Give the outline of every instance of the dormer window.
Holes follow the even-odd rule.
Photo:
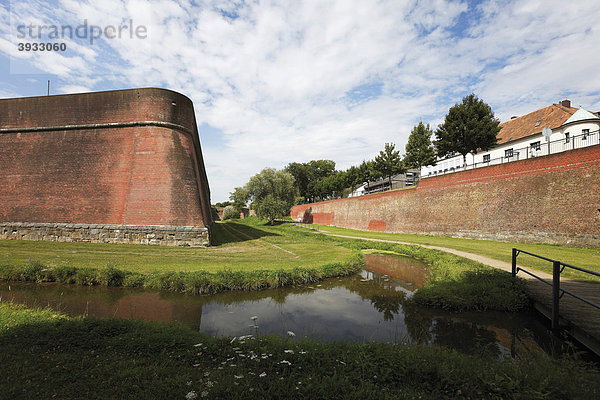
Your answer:
[[[490,154],[487,154],[483,155],[483,162],[486,163],[490,162]]]
[[[571,133],[567,132],[565,134],[565,143],[569,143],[570,141],[570,134]]]
[[[582,140],[587,140],[587,138],[589,135],[589,129],[583,129],[582,132]]]
[[[539,141],[535,142],[534,142],[530,144],[531,148],[531,150],[540,150],[541,144],[541,142]]]
[[[510,149],[506,149],[505,152],[505,157],[509,158],[512,157],[513,157],[513,150],[511,147]]]

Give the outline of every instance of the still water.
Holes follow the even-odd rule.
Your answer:
[[[0,282],[0,295],[3,300],[12,300],[32,306],[47,306],[73,316],[83,315],[161,321],[176,321],[193,329],[217,336],[265,335],[269,334],[286,335],[288,331],[294,332],[297,339],[306,336],[326,341],[365,342],[369,341],[448,346],[465,353],[485,353],[499,357],[534,351],[558,352],[556,341],[536,314],[530,312],[520,313],[489,312],[479,313],[452,313],[420,307],[407,300],[415,289],[423,285],[428,273],[426,266],[409,258],[372,254],[366,256],[367,263],[362,273],[350,277],[331,279],[317,284],[297,287],[248,292],[227,292],[214,295],[196,296],[131,288],[87,287],[72,285],[16,283]]]

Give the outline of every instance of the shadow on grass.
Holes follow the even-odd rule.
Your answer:
[[[260,225],[249,226],[248,224],[232,222],[227,222],[225,223],[217,223],[213,226],[212,239],[212,245],[217,246],[229,243],[242,242],[261,238],[267,236],[280,236],[280,235],[260,228]]]

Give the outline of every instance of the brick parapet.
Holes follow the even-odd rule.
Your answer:
[[[209,245],[209,229],[205,227],[191,226],[138,225],[90,224],[47,223],[9,222],[0,222],[0,239],[7,240],[39,240],[65,242],[113,243],[141,244],[175,246],[189,246],[196,247]]]

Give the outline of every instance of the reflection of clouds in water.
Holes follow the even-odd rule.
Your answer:
[[[212,302],[204,306],[201,327],[201,331],[211,334],[227,336],[236,336],[254,333],[250,316],[258,315],[259,335],[273,334],[283,335],[289,330],[295,332],[298,337],[307,336],[330,340],[365,341],[373,340],[384,341],[392,341],[404,338],[407,334],[403,321],[402,311],[391,321],[384,321],[383,314],[377,311],[370,302],[365,302],[356,294],[344,288],[339,287],[327,290],[320,289],[308,294],[295,294],[287,296],[285,304],[279,304],[269,298],[254,302],[245,302],[226,306]]]

